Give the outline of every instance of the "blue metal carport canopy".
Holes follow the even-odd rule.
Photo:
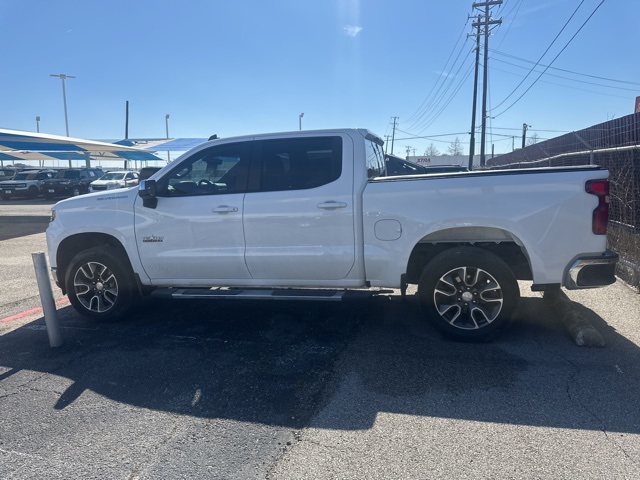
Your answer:
[[[24,154],[34,152],[40,152],[45,155],[54,152],[74,152],[78,153],[89,152],[94,158],[128,158],[129,154],[137,160],[161,160],[148,150],[110,143],[61,136],[4,129],[0,129],[0,153],[19,158],[24,158]],[[57,155],[50,155],[56,158]]]
[[[163,142],[156,143],[151,147],[155,151],[165,151],[169,152],[178,151],[188,151],[197,146],[198,146],[207,141],[207,138],[179,138],[175,139],[170,139]]]

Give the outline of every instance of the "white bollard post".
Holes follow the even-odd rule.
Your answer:
[[[54,300],[52,290],[45,254],[41,253],[32,253],[32,257],[41,301],[44,313],[45,320],[49,341],[51,347],[58,347],[63,344]]]

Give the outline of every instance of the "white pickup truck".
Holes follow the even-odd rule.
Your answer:
[[[417,284],[417,293],[423,314],[443,333],[462,339],[484,339],[508,320],[519,298],[518,279],[531,280],[534,291],[563,287],[570,289],[596,287],[613,283],[617,255],[606,249],[608,206],[608,172],[598,167],[551,168],[387,177],[381,139],[364,129],[338,129],[248,136],[209,141],[172,162],[135,188],[91,194],[61,201],[54,206],[47,234],[48,251],[54,278],[79,313],[98,320],[122,317],[138,295],[168,295],[174,298],[240,298],[337,299],[352,289],[396,288],[405,292],[408,284]]]

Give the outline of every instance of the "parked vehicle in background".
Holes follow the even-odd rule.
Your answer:
[[[137,172],[129,171],[112,171],[104,174],[104,175],[90,183],[89,190],[90,192],[94,192],[114,189],[131,187],[138,185],[139,175]]]
[[[66,168],[58,171],[57,175],[53,178],[46,180],[42,187],[44,197],[50,199],[63,196],[67,197],[72,196],[77,196],[89,192],[89,187],[90,183],[104,175],[104,172],[99,168]]]
[[[467,167],[459,165],[432,165],[427,166],[414,163],[394,155],[385,154],[386,176],[414,175],[425,174],[436,174],[447,173],[464,172],[469,171]]]
[[[389,154],[385,155],[386,176],[411,175],[423,174],[427,173],[425,167],[405,160],[399,157]]]
[[[15,174],[17,173],[17,169],[16,168],[8,167],[0,167],[0,180],[8,180],[12,179]]]
[[[57,174],[57,170],[26,170],[17,173],[11,180],[0,181],[0,195],[3,200],[8,200],[13,197],[25,197],[34,198],[41,194],[44,181],[52,178]]]

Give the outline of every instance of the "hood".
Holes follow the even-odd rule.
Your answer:
[[[133,205],[138,193],[138,188],[131,188],[129,189],[120,189],[91,193],[65,199],[58,202],[52,208],[56,210],[62,210],[80,208],[97,208],[118,206],[127,205]]]

